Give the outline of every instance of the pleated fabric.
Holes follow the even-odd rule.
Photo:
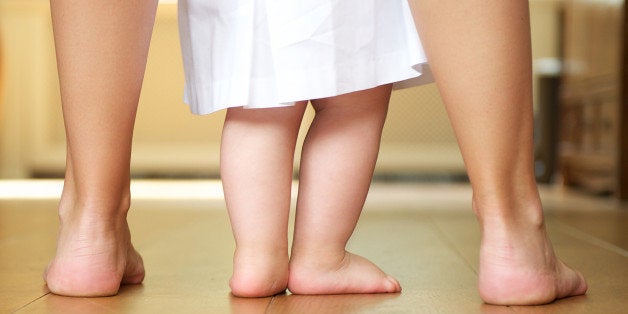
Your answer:
[[[408,87],[433,81],[419,37],[416,31],[407,0],[179,0],[179,20],[181,45],[185,72],[185,86],[184,99],[194,114],[206,114],[230,107],[260,108],[288,106],[297,101],[329,97],[366,89],[394,82],[396,88]]]

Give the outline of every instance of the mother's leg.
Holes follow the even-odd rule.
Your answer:
[[[130,203],[130,177],[129,173],[132,135],[136,111],[146,63],[146,58],[156,10],[157,1],[85,1],[51,0],[52,15],[67,141],[66,178],[59,209],[60,225],[57,251],[43,277],[52,293],[73,296],[101,296],[117,294],[120,284],[140,283],[145,278],[142,259],[132,246],[126,216]]]
[[[536,185],[533,166],[533,130],[530,23],[527,1],[477,0],[464,1],[442,0],[410,0],[421,38],[456,134],[473,189],[473,207],[481,224],[482,236],[480,252],[479,291],[485,302],[497,304],[538,304],[551,302],[555,299],[585,293],[587,286],[581,274],[565,266],[556,256],[545,230],[542,208]]]

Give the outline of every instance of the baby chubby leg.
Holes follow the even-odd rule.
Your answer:
[[[221,173],[227,207],[236,244],[233,275],[230,281],[230,285],[233,295],[243,297],[266,297],[282,292],[286,289],[288,278],[288,239],[287,235],[294,153],[297,136],[305,108],[305,103],[299,103],[292,107],[255,109],[230,108],[227,113],[222,136],[221,159]]]
[[[329,98],[312,101],[316,114],[305,141],[302,156],[294,240],[290,265],[290,275],[288,287],[293,294],[305,294],[383,293],[401,291],[399,283],[368,260],[345,251],[345,247],[356,225],[367,195],[378,153],[382,129],[385,121],[391,89],[390,84],[372,89]]]

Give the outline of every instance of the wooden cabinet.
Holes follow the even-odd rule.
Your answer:
[[[581,186],[595,193],[611,193],[626,198],[621,189],[625,189],[626,139],[620,135],[627,122],[625,116],[626,105],[623,100],[624,68],[623,46],[625,39],[624,1],[571,0],[564,3],[564,21],[563,32],[564,54],[564,69],[562,81],[559,129],[559,145],[558,149],[560,170],[566,184]]]

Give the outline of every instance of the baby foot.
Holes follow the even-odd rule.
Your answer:
[[[62,219],[56,255],[50,263],[44,273],[44,279],[51,292],[60,295],[90,297],[116,295],[121,284],[138,284],[143,281],[145,273],[142,258],[132,245],[130,241],[130,233],[125,217],[120,223],[100,217],[93,219],[84,216],[79,219]]]
[[[300,259],[305,262],[297,262],[291,261],[288,288],[293,294],[341,294],[364,293],[395,293],[401,291],[401,287],[398,281],[385,273],[370,261],[360,256],[345,252],[343,256],[332,261],[326,261],[322,259]]]
[[[279,252],[273,252],[261,251],[258,249],[236,249],[234,256],[234,271],[229,283],[233,295],[239,297],[266,297],[275,295],[286,291],[288,280],[288,262],[287,249],[279,250]]]

